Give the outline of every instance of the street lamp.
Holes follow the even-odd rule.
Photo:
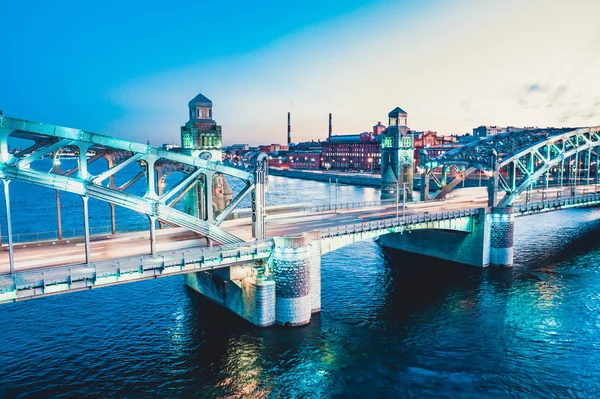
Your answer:
[[[373,173],[373,159],[374,158],[370,157],[369,156],[368,161],[371,173],[372,171]]]
[[[396,183],[396,223],[399,223],[399,181],[397,178]]]
[[[402,213],[403,223],[405,223],[405,214],[406,196],[406,182],[403,181],[403,192],[402,199],[403,197],[402,209]]]

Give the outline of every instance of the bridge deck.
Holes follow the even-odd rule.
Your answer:
[[[90,265],[82,264],[84,256],[81,244],[74,243],[22,248],[15,251],[16,273],[12,277],[8,272],[8,262],[6,254],[0,262],[0,269],[5,273],[0,275],[0,302],[9,301],[131,281],[228,266],[237,263],[268,258],[273,245],[272,240],[252,242],[207,248],[205,240],[182,229],[166,229],[159,232],[158,239],[159,254],[153,258],[149,253],[147,232],[129,233],[94,241],[92,256],[93,261]],[[472,199],[457,198],[441,202],[408,204],[406,212],[406,223],[396,217],[396,206],[392,205],[314,214],[298,214],[278,215],[267,222],[269,236],[280,236],[318,230],[325,236],[351,234],[366,232],[366,237],[379,234],[376,230],[388,232],[388,227],[409,225],[430,220],[448,220],[466,215],[464,211],[485,206],[487,196],[479,196]],[[518,216],[579,206],[592,206],[600,204],[600,193],[526,203],[515,204],[515,211]],[[246,231],[249,220],[240,219],[224,223],[227,230],[239,233]],[[539,200],[540,193],[533,195],[532,201]]]
[[[373,206],[357,209],[344,209],[337,211],[327,211],[316,213],[298,212],[270,216],[267,220],[267,236],[272,237],[296,234],[309,231],[329,229],[392,217],[397,213],[395,204],[384,206]],[[15,272],[85,263],[83,243],[75,241],[44,245],[37,243],[31,243],[15,248]],[[149,254],[149,241],[148,230],[107,236],[94,240],[91,244],[92,261],[94,262]],[[413,215],[466,209],[486,206],[487,196],[484,188],[464,190],[462,196],[459,189],[457,197],[440,202],[410,203],[406,204],[406,215]],[[206,241],[198,235],[181,228],[170,228],[156,231],[158,253],[206,246]],[[228,231],[248,241],[252,238],[248,227],[251,223],[249,217],[224,222],[222,226]],[[0,255],[0,274],[9,273],[9,267],[7,246],[3,245]],[[541,193],[535,192],[531,202],[540,202]],[[542,209],[531,209],[527,213],[539,213]],[[569,193],[565,190],[562,194],[562,198],[569,198]],[[525,202],[523,198],[515,204],[516,208]],[[584,188],[578,188],[578,195],[583,195]],[[550,198],[556,198],[556,191]]]
[[[395,205],[377,206],[352,210],[328,211],[315,214],[301,212],[288,214],[274,215],[267,219],[267,237],[282,236],[349,225],[392,217],[397,213]],[[40,246],[33,242],[24,247],[15,248],[15,272],[84,263],[85,259],[83,243],[79,242],[64,243]],[[149,231],[141,231],[130,233],[118,234],[111,237],[94,240],[91,244],[92,262],[149,254]],[[202,237],[181,228],[170,228],[156,231],[158,253],[206,246],[206,242]],[[466,200],[459,198],[442,202],[420,203],[406,204],[406,215],[412,215],[427,212],[440,212],[485,206],[486,197],[484,193],[473,200]],[[221,226],[237,236],[249,241],[251,237],[249,228],[251,221],[247,218],[223,222]],[[8,251],[0,252],[0,274],[9,273]]]

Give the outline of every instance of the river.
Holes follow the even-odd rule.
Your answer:
[[[231,314],[184,286],[182,276],[177,276],[8,304],[0,305],[0,398],[39,398],[113,397],[224,398],[481,398],[600,397],[600,208],[568,210],[517,219],[515,229],[515,267],[507,269],[469,267],[384,249],[372,241],[361,242],[322,257],[322,312],[308,326],[294,329],[278,328],[259,329]],[[55,230],[53,191],[11,183],[14,233]],[[325,183],[272,177],[268,197],[269,205],[299,202],[322,203],[329,201],[330,187]],[[339,201],[377,200],[380,192],[372,188],[339,186]],[[108,225],[108,206],[97,202],[91,211],[93,226]],[[120,226],[146,222],[142,216],[118,212]],[[65,228],[79,228],[79,212],[64,212]],[[66,210],[80,206],[77,197],[62,196]],[[4,233],[5,213],[1,207],[2,228]]]

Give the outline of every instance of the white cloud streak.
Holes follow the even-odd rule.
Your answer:
[[[140,140],[149,138],[153,143],[179,141],[179,127],[187,118],[187,102],[199,89],[213,101],[215,119],[223,126],[225,142],[273,143],[285,141],[287,110],[292,112],[293,140],[325,139],[327,132],[327,113],[334,112],[334,133],[353,133],[367,130],[397,105],[407,110],[411,128],[437,130],[443,133],[464,133],[481,124],[528,126],[590,125],[600,123],[597,103],[600,87],[600,2],[593,0],[535,0],[419,1],[409,7],[389,1],[292,35],[255,52],[205,62],[141,79],[111,93],[111,98],[124,109],[124,118],[114,121],[106,128],[112,133],[128,132],[129,137]],[[530,90],[533,85],[543,90]]]

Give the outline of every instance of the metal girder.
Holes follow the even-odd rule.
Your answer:
[[[30,164],[35,161],[40,159],[44,156],[61,148],[72,145],[74,141],[66,139],[62,139],[55,142],[44,147],[39,148],[34,151],[29,155],[16,161],[20,167],[24,167]]]
[[[594,143],[590,142],[578,147],[575,147],[555,157],[534,172],[511,193],[500,200],[498,206],[501,207],[511,205],[518,195],[519,195],[541,176],[546,173],[553,167],[557,165],[562,161],[576,155],[580,152],[588,150],[592,147],[596,147],[600,146],[600,140]]]
[[[224,221],[239,204],[247,195],[251,193],[255,186],[254,184],[250,184],[245,187],[219,215],[215,219],[215,224],[218,225]]]
[[[159,198],[159,202],[164,204],[171,198],[177,194],[177,193],[186,188],[195,181],[202,172],[205,170],[200,168],[194,172],[190,174],[179,182],[173,187],[169,191],[169,192],[163,195]]]
[[[169,151],[148,145],[80,130],[62,127],[4,116],[0,116],[0,177],[11,175],[18,180],[91,197],[138,211],[165,223],[185,227],[204,235],[212,241],[223,243],[239,242],[238,238],[217,227],[217,226],[246,195],[257,187],[255,181],[258,175],[254,172],[223,165],[219,160],[212,160],[175,151]],[[204,221],[171,208],[196,184],[195,180],[201,172],[209,177],[205,189],[206,208],[212,210],[211,176],[218,173],[243,180],[249,188],[228,207],[216,223],[210,215]],[[55,165],[50,172],[25,171],[31,163],[65,146],[74,146],[78,148],[78,166],[66,171]],[[34,146],[30,146],[26,157],[16,157],[8,152],[8,136],[34,141]],[[119,187],[114,186],[114,175],[138,160],[142,170]],[[159,184],[170,172],[182,172],[188,175],[167,193],[163,194]],[[108,170],[96,176],[89,174],[88,164],[99,158],[107,159],[109,166]],[[146,192],[143,197],[130,194],[124,191],[145,176]],[[90,160],[86,158],[86,150],[92,150],[97,153]],[[102,188],[102,182],[110,180],[109,188]],[[124,157],[128,158],[115,165],[115,161]],[[259,220],[265,219],[261,212]],[[259,207],[264,209],[264,200]],[[164,206],[162,214],[157,213]],[[259,199],[264,199],[262,194]]]
[[[267,159],[265,154],[256,155],[254,170],[250,171],[223,165],[219,160],[212,160],[116,138],[83,131],[8,117],[0,115],[0,178],[16,180],[53,189],[77,194],[86,199],[92,198],[109,203],[113,213],[115,204],[146,215],[152,220],[173,226],[179,226],[202,235],[212,242],[230,244],[244,241],[218,226],[248,194],[252,192],[253,218],[252,230],[254,237],[262,240],[265,236],[265,187],[267,175]],[[204,188],[206,208],[211,210],[212,192],[210,184],[215,173],[238,178],[246,182],[246,187],[226,208],[215,221],[211,215],[204,220],[172,208],[192,188],[196,186],[198,176],[202,173],[207,176],[207,183]],[[78,149],[78,166],[64,172],[57,164],[49,172],[32,169],[31,163],[66,146],[72,146]],[[16,157],[8,152],[8,137],[32,140],[35,144],[27,149],[30,153],[23,157]],[[114,182],[114,176],[128,166],[138,161],[142,170],[118,188]],[[180,172],[187,175],[165,194],[159,184],[171,172]],[[107,159],[109,169],[95,176],[89,173],[88,164],[100,158]],[[138,195],[124,191],[145,176],[145,195]],[[86,156],[88,149],[97,153],[90,160]],[[108,179],[108,187],[101,185]]]
[[[139,154],[134,154],[130,157],[122,161],[116,165],[102,173],[93,178],[92,181],[95,184],[101,184],[105,180],[112,176],[127,166],[137,161],[143,157],[143,154],[137,153]]]
[[[514,160],[515,163],[521,171],[523,173],[527,175],[530,175],[531,173],[525,165],[523,165],[521,161],[518,158]]]
[[[425,172],[427,175],[431,177],[434,182],[435,182],[438,187],[443,188],[445,184],[442,183],[433,172],[434,171],[428,171],[430,172]]]
[[[455,178],[444,186],[442,188],[436,195],[434,199],[441,199],[445,198],[447,194],[466,178],[479,169],[473,167],[461,172],[460,176]]]
[[[534,151],[534,155],[538,157],[538,159],[544,163],[546,163],[550,160],[549,159],[542,155],[539,151],[539,149],[535,149]]]
[[[55,137],[66,142],[73,141],[92,144],[92,148],[96,146],[139,153],[169,160],[218,172],[250,182],[253,178],[253,173],[248,171],[226,166],[219,162],[207,160],[180,153],[126,140],[71,128],[62,127],[4,116],[0,116],[0,128],[10,130],[14,132],[19,132],[18,137],[27,138],[34,137],[40,135]]]
[[[173,207],[192,189],[198,184],[198,180],[194,180],[193,182],[182,191],[178,194],[176,198],[168,204],[169,207]]]
[[[75,178],[58,175],[52,175],[29,169],[20,169],[6,164],[0,167],[0,177],[21,181],[36,185],[73,193],[111,203],[149,216],[153,216],[162,221],[185,228],[207,237],[216,242],[223,244],[230,244],[244,241],[218,227],[180,211],[171,208],[154,199],[133,195]]]
[[[23,158],[30,154],[31,153],[36,151],[41,148],[50,144],[52,144],[51,143],[43,141],[38,141],[36,142],[30,146],[20,151],[19,152],[19,153],[14,156],[17,158]]]
[[[557,164],[551,160],[557,159],[575,149],[579,152],[585,149],[598,146],[600,142],[600,126],[574,129],[563,128],[559,129],[550,128],[513,131],[487,137],[451,150],[435,158],[429,159],[423,159],[422,166],[428,173],[439,167],[452,168],[462,167],[473,168],[488,172],[492,171],[490,160],[493,154],[497,154],[499,165],[499,170],[504,170],[511,164],[515,165],[522,174],[527,177],[526,184],[533,184],[539,176],[538,170],[542,169],[546,171]],[[465,171],[456,177],[453,181],[445,185],[435,198],[443,196],[454,187],[465,178]],[[497,183],[505,187],[507,192],[518,191],[511,188],[500,172]],[[512,176],[511,181],[516,177]]]
[[[498,176],[498,180],[502,187],[506,192],[508,192],[512,191],[512,189],[508,183],[502,175],[503,174],[499,174]]]
[[[127,189],[136,182],[146,175],[145,171],[141,171],[125,183],[117,188],[118,191],[123,191]]]

